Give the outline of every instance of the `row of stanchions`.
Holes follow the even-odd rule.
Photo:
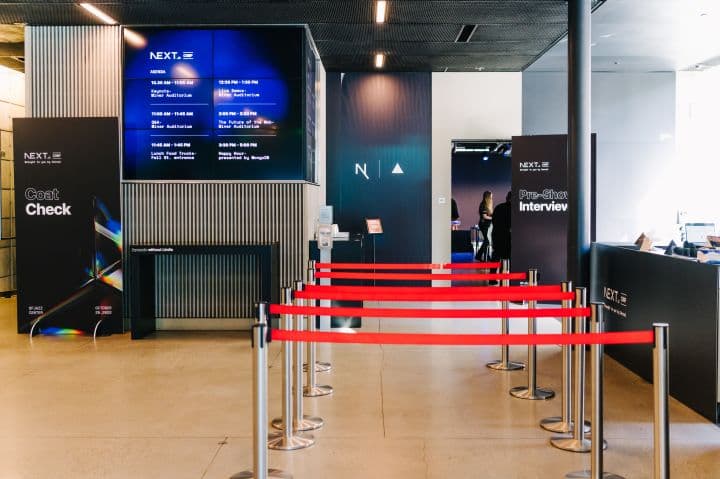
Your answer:
[[[309,291],[303,293],[303,282],[296,282],[294,302],[292,290],[286,288],[283,292],[284,305],[295,305],[282,314],[281,330],[272,334],[291,333],[292,337],[285,336],[282,345],[282,417],[271,422],[280,432],[267,435],[267,334],[269,311],[266,304],[258,306],[258,317],[253,332],[254,356],[266,356],[254,360],[254,467],[251,476],[248,470],[233,477],[290,477],[287,473],[267,468],[267,448],[279,450],[294,450],[312,446],[314,438],[304,432],[322,427],[322,418],[303,416],[302,396],[313,397],[331,394],[332,387],[316,385],[316,372],[325,366],[316,362],[315,339],[325,342],[367,342],[358,334],[336,341],[338,333],[316,332],[315,314],[326,309],[324,315],[331,316],[340,308],[313,308],[314,299],[327,299],[320,288],[331,287],[312,287],[315,277],[313,268],[309,276]],[[606,446],[603,436],[603,344],[599,339],[592,342],[578,338],[575,343],[567,338],[588,336],[585,331],[586,317],[576,315],[573,335],[573,318],[570,314],[587,305],[586,289],[575,288],[575,309],[571,309],[573,300],[566,297],[572,288],[571,282],[561,284],[564,297],[562,307],[568,314],[562,318],[562,362],[561,416],[543,419],[540,426],[551,432],[572,435],[551,438],[551,444],[562,450],[591,453],[591,470],[571,473],[566,477],[617,478],[621,476],[603,472],[603,450]],[[667,325],[654,325],[655,352],[654,356],[655,378],[654,479],[669,478],[669,456],[667,400]],[[534,400],[552,398],[553,392],[537,386],[537,343],[528,340],[527,385],[512,389],[510,393],[515,397]],[[520,370],[524,365],[509,361],[510,338],[509,329],[509,302],[503,299],[501,313],[503,325],[500,335],[491,335],[501,347],[501,359],[487,365],[493,370]],[[585,344],[591,344],[591,381],[592,387],[591,422],[585,421]],[[591,304],[591,332],[597,336],[603,333],[602,303]],[[528,299],[528,338],[548,335],[536,335],[536,318],[542,316],[534,311],[537,299]],[[537,270],[530,270],[528,274],[528,291],[537,286]],[[306,384],[303,388],[303,347],[307,347]],[[365,316],[385,317],[383,311],[366,308]],[[504,261],[498,274],[509,273],[509,264]],[[509,274],[499,286],[509,288]],[[591,440],[586,437],[591,423],[593,429]],[[264,363],[264,378],[255,378],[261,372]],[[303,325],[303,317],[307,317],[307,332]],[[573,358],[571,344],[576,344]],[[443,311],[435,310],[440,318]],[[425,301],[434,301],[429,295]],[[386,333],[375,336],[392,336]]]

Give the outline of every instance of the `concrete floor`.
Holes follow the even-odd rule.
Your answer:
[[[15,300],[1,299],[0,310],[0,478],[160,478],[225,479],[251,465],[250,344],[246,333],[165,333],[156,338],[132,342],[126,334],[92,340],[87,337],[36,337],[31,343],[27,336],[15,334]],[[334,396],[306,400],[306,413],[323,416],[327,426],[314,433],[318,444],[304,451],[270,453],[270,464],[293,473],[296,479],[327,478],[555,478],[589,466],[589,456],[558,451],[547,444],[550,436],[536,425],[541,418],[559,413],[559,399],[539,403],[510,398],[508,388],[524,383],[524,372],[505,373],[490,371],[483,364],[498,355],[498,348],[454,348],[350,345],[320,346],[319,359],[332,361],[334,372],[319,375],[319,382],[334,386]],[[606,363],[606,469],[631,479],[652,477],[652,387],[609,359]],[[674,478],[720,478],[720,429],[673,400],[671,404],[672,474]],[[448,321],[365,320],[366,330],[483,332],[496,330],[498,321]],[[539,385],[559,390],[559,347],[540,348]],[[271,344],[269,409],[272,417],[280,413],[279,344]],[[524,349],[512,348],[513,359],[523,359]]]

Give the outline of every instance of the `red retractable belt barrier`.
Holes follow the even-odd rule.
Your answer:
[[[478,262],[474,263],[315,263],[316,270],[322,269],[349,270],[411,270],[456,269],[496,269],[500,267],[500,262]]]
[[[454,273],[441,273],[437,274],[425,273],[382,273],[330,272],[318,271],[314,274],[316,278],[344,279],[373,280],[478,280],[522,280],[526,279],[526,273],[494,273],[480,274]]]
[[[498,301],[551,301],[572,300],[576,296],[571,292],[521,292],[511,291],[482,293],[445,291],[441,292],[415,292],[407,293],[388,291],[377,292],[321,290],[311,290],[307,291],[293,291],[293,297],[301,299],[312,299],[368,301],[416,301],[425,302],[448,301],[475,301],[479,302]]]
[[[350,307],[315,307],[271,304],[270,309],[271,314],[311,315],[326,316],[353,316],[385,318],[516,318],[575,317],[590,317],[590,308],[552,308],[530,309],[438,309],[416,308],[372,308]]]
[[[273,340],[284,341],[326,343],[382,344],[405,345],[429,345],[452,346],[482,345],[486,346],[509,345],[572,345],[603,344],[648,344],[654,342],[654,331],[611,332],[603,333],[569,334],[419,334],[393,333],[348,333],[297,331],[272,329],[271,336]]]
[[[433,287],[429,286],[368,286],[346,285],[325,285],[307,284],[303,286],[303,291],[332,292],[381,293],[388,292],[406,294],[414,293],[437,294],[450,292],[455,293],[466,293],[487,294],[513,292],[519,293],[524,292],[533,293],[538,292],[562,292],[561,285],[524,286],[437,286]]]

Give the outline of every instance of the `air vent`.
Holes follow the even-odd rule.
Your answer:
[[[471,25],[463,25],[455,41],[455,42],[460,43],[467,43],[470,39],[477,28],[477,25]]]

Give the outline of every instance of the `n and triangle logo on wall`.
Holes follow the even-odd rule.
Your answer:
[[[404,172],[399,163],[396,163],[396,164],[391,173],[394,174],[404,174]]]

